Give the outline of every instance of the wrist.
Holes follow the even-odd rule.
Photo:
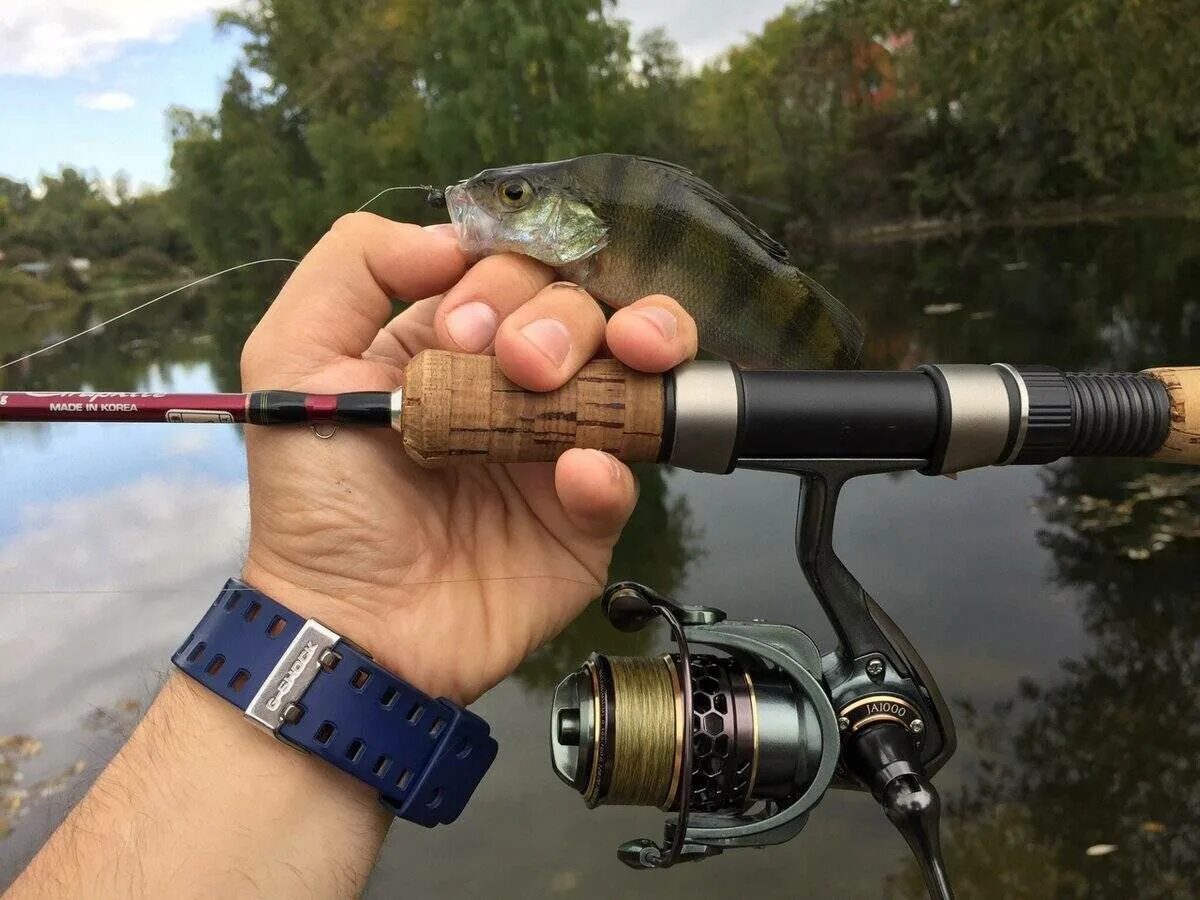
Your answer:
[[[273,596],[242,581],[231,580],[171,658],[177,667],[286,744],[299,748],[370,786],[393,815],[431,828],[457,819],[496,756],[497,745],[485,720],[449,700],[432,696],[370,656],[352,640],[314,617],[329,608],[318,591],[290,591],[293,607],[279,599],[278,584]],[[267,573],[265,586],[275,582]]]
[[[380,606],[379,600],[368,597],[364,589],[344,579],[326,579],[311,570],[302,570],[276,559],[255,546],[253,542],[239,579],[247,585],[275,600],[303,618],[316,620],[354,643],[392,669],[388,643],[383,637],[383,622],[375,612]],[[406,672],[393,669],[397,674],[407,678]]]
[[[442,649],[430,653],[430,643],[422,637],[440,631],[428,625],[430,610],[444,607],[442,597],[408,595],[398,600],[399,589],[389,595],[384,589],[349,578],[328,576],[310,569],[301,569],[266,552],[253,541],[240,580],[306,618],[314,619],[358,646],[386,669],[430,696],[445,698],[465,706],[477,699],[481,691],[460,679],[456,658]],[[402,602],[406,608],[398,619],[397,608]]]

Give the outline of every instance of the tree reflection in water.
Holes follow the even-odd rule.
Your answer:
[[[1017,696],[986,712],[964,707],[958,716],[961,733],[981,750],[967,785],[947,802],[948,861],[962,897],[1194,897],[1192,877],[1200,863],[1200,596],[1197,592],[1196,555],[1200,547],[1200,485],[1192,471],[1162,467],[1147,475],[1132,463],[1086,460],[1047,469],[1043,505],[1047,523],[1039,541],[1052,552],[1057,582],[1076,593],[1090,648],[1078,658],[1063,661],[1061,677],[1051,683],[1022,682]],[[911,865],[889,885],[899,896],[924,897],[919,874]]]
[[[701,554],[700,531],[694,524],[686,497],[670,493],[666,468],[639,465],[636,471],[640,487],[638,505],[615,550],[610,570],[611,579],[643,581],[665,595],[686,603],[688,598],[679,596],[689,564]],[[521,666],[516,675],[528,688],[548,691],[564,676],[582,663],[593,650],[621,656],[649,653],[654,646],[665,641],[664,633],[653,627],[633,634],[619,632],[609,624],[602,614],[598,602],[593,604],[557,638],[541,648]]]

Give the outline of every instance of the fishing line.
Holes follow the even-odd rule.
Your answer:
[[[0,365],[0,371],[34,358],[94,332],[183,291],[239,270],[255,266],[272,263],[287,263],[298,265],[299,259],[281,258],[267,258],[239,264],[197,279],[167,292],[113,317],[23,356]],[[361,212],[371,205],[381,197],[391,192],[407,190],[425,190],[430,198],[440,195],[440,190],[432,185],[409,185],[384,188],[354,211]]]
[[[359,212],[363,211],[381,197],[393,191],[416,190],[422,190],[431,194],[439,190],[432,185],[414,185],[410,186],[393,186],[382,190],[361,206],[354,211]]]
[[[70,336],[6,363],[0,364],[0,371],[41,355],[103,328],[111,324],[183,291],[238,270],[269,263],[288,263],[298,266],[299,260],[287,258],[267,258],[244,263],[207,275],[181,286]]]

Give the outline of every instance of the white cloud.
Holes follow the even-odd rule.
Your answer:
[[[748,35],[759,32],[766,21],[782,13],[788,6],[797,5],[793,0],[739,0],[731,3],[727,0],[618,0],[617,15],[631,21],[636,34],[655,27],[665,27],[668,33],[679,45],[683,58],[694,65],[703,64],[732,45],[743,42]]]
[[[136,103],[135,98],[126,92],[120,91],[107,91],[103,92],[83,95],[76,98],[76,103],[85,108],[101,111],[122,111],[132,108]]]
[[[114,59],[126,45],[137,42],[170,43],[184,27],[206,19],[213,10],[231,5],[220,0],[4,0],[0,5],[0,75],[11,74],[56,77]]]

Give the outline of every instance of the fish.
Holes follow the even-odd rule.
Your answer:
[[[855,368],[860,360],[863,332],[854,315],[819,284],[793,266],[786,251],[716,189],[683,166],[647,157],[605,153],[557,161],[491,168],[446,188],[442,195],[463,250],[476,257],[511,251],[537,259],[611,308],[620,308],[650,294],[665,294],[677,300],[696,320],[701,348],[749,369]]]

